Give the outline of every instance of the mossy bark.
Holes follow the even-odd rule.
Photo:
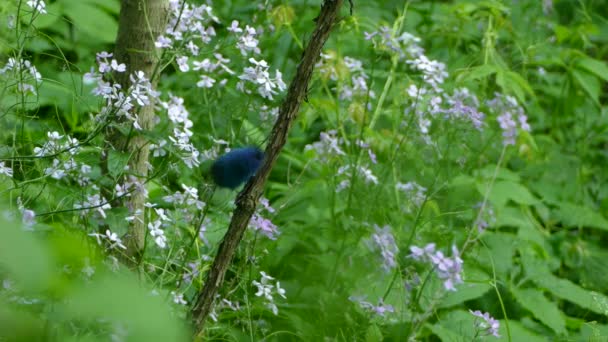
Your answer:
[[[119,62],[126,64],[126,72],[114,74],[115,79],[121,86],[123,91],[127,91],[131,83],[129,75],[142,70],[155,88],[158,80],[159,51],[155,47],[156,38],[165,30],[169,6],[168,0],[121,0],[121,7],[119,19],[119,26],[114,54],[114,58]],[[143,133],[133,129],[128,129],[129,133],[125,134],[114,128],[110,128],[106,134],[107,149],[112,149],[129,154],[128,174],[135,176],[142,185],[147,180],[149,153],[148,142]],[[144,216],[145,192],[136,190],[120,204],[127,206],[136,217],[131,223],[125,238],[129,260],[136,263],[139,259],[144,247],[146,230]],[[137,109],[138,122],[144,132],[152,129],[154,124],[154,103]],[[116,124],[124,124],[122,121]]]

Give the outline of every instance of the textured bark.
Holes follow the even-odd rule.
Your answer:
[[[113,74],[116,80],[125,92],[131,84],[129,75],[137,71],[143,71],[155,88],[158,77],[152,74],[157,69],[158,59],[158,54],[154,44],[157,38],[164,30],[167,22],[168,6],[168,0],[121,0],[121,7],[119,19],[119,26],[114,56],[117,61],[126,65],[126,72]],[[130,136],[126,136],[115,129],[110,129],[107,133],[107,147],[120,151],[129,153],[129,172],[142,182],[146,179],[148,172],[149,151],[146,138],[135,130],[131,130]],[[127,253],[131,261],[138,259],[144,247],[146,230],[144,224],[144,204],[146,199],[143,192],[135,190],[125,204],[135,213],[140,212],[137,219],[133,220],[126,236]],[[139,117],[138,121],[143,130],[152,130],[154,122],[154,103],[140,109],[137,113]]]
[[[214,299],[223,281],[227,269],[241,240],[258,202],[269,174],[281,150],[285,143],[290,129],[297,116],[302,101],[305,97],[315,64],[334,24],[337,20],[339,11],[342,5],[343,0],[325,0],[322,6],[320,14],[316,20],[316,26],[309,42],[303,53],[302,58],[287,93],[286,97],[281,105],[278,119],[274,126],[269,139],[269,143],[266,149],[264,162],[254,177],[246,186],[236,199],[236,206],[228,229],[221,243],[213,264],[207,276],[205,284],[198,296],[192,312],[193,321],[199,339],[202,335],[205,321],[212,308]]]

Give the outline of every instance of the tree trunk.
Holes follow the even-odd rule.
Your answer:
[[[121,0],[121,7],[119,19],[119,26],[114,56],[117,61],[126,65],[126,72],[113,74],[125,93],[131,84],[129,75],[138,71],[143,71],[145,75],[152,82],[152,87],[156,87],[158,76],[152,74],[156,72],[159,61],[159,54],[155,46],[156,39],[164,30],[167,22],[168,6],[168,0]],[[130,129],[129,137],[114,129],[110,129],[107,135],[106,159],[109,148],[129,154],[129,174],[134,175],[142,185],[146,179],[148,174],[149,149],[147,139],[136,130]],[[146,230],[144,222],[144,204],[146,200],[146,192],[136,189],[122,204],[127,206],[136,217],[130,225],[126,236],[127,254],[130,260],[137,262],[144,247]],[[141,107],[137,113],[139,118],[138,122],[143,131],[152,130],[154,123],[154,102],[147,106]]]

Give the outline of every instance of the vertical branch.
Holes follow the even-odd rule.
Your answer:
[[[204,287],[198,295],[192,312],[193,320],[198,336],[202,335],[205,321],[212,308],[215,297],[224,279],[226,271],[241,240],[259,199],[262,194],[265,182],[282,148],[286,142],[288,133],[297,116],[302,101],[306,95],[315,64],[326,41],[337,19],[343,0],[324,0],[320,13],[316,20],[316,25],[310,41],[304,51],[299,65],[280,109],[279,116],[270,135],[269,142],[265,152],[265,160],[255,176],[238,196],[236,200],[236,206],[228,229],[220,245],[212,266],[208,274]]]
[[[168,0],[121,0],[121,7],[119,19],[119,26],[114,55],[118,62],[126,65],[127,70],[123,73],[115,73],[114,77],[121,86],[123,91],[127,91],[131,83],[129,75],[138,71],[143,71],[145,75],[152,83],[152,87],[156,87],[158,77],[150,79],[159,61],[157,52],[154,43],[165,27],[168,13]],[[149,151],[145,137],[132,129],[128,137],[121,133],[117,129],[113,128],[107,132],[105,158],[110,148],[129,154],[129,171],[142,183],[147,176],[148,170]],[[132,257],[138,257],[144,248],[145,237],[144,214],[145,192],[138,188],[128,200],[127,205],[134,213],[135,217],[130,226],[126,237],[127,247],[127,254]],[[152,130],[154,123],[154,102],[139,109],[138,114],[138,122],[144,131]]]

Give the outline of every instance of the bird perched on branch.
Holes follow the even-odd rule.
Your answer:
[[[249,180],[256,173],[264,158],[264,152],[255,147],[246,147],[234,149],[216,159],[211,168],[211,174],[214,182],[220,187],[234,189]]]

